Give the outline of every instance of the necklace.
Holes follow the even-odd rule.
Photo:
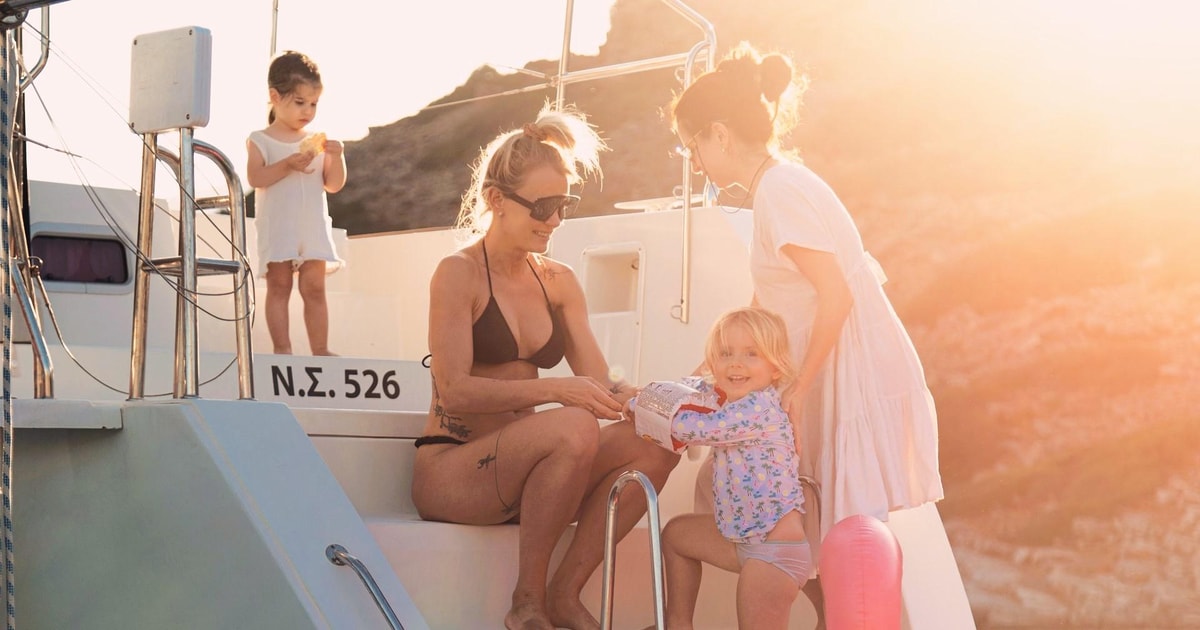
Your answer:
[[[768,154],[766,158],[762,161],[756,169],[750,181],[749,185],[746,189],[746,193],[742,197],[737,208],[729,212],[734,213],[739,212],[745,208],[747,203],[751,198],[756,184],[764,169],[768,162],[770,162],[773,156]]]

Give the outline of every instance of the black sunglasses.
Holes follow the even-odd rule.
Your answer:
[[[528,200],[515,193],[503,192],[503,195],[530,210],[531,218],[540,221],[546,221],[552,216],[557,213],[561,220],[574,213],[580,202],[580,197],[575,195],[556,195],[539,198],[533,201]]]

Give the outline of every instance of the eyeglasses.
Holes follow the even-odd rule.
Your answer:
[[[700,135],[711,129],[712,125],[719,123],[727,124],[728,120],[722,118],[710,122],[702,126],[701,130],[694,133],[688,141],[681,145],[674,148],[674,154],[690,161],[694,155],[699,156],[695,147]]]
[[[546,221],[556,213],[561,220],[574,213],[580,202],[580,197],[575,195],[555,195],[539,198],[533,201],[528,200],[515,193],[502,192],[505,197],[516,202],[529,210],[531,218],[538,221]]]
[[[702,131],[695,133],[687,142],[682,145],[676,146],[674,150],[675,155],[691,161],[695,149],[693,148],[699,137],[705,130]]]

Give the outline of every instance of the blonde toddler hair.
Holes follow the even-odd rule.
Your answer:
[[[796,375],[796,369],[792,360],[788,341],[786,324],[780,316],[773,312],[759,307],[743,307],[726,312],[719,317],[710,330],[705,349],[706,368],[711,372],[711,366],[716,364],[722,348],[727,345],[725,340],[727,331],[736,326],[743,326],[748,330],[760,354],[780,372],[780,376],[774,384],[779,388],[786,387]]]

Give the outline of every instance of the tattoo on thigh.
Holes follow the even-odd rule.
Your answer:
[[[492,468],[494,475],[494,480],[497,497],[501,505],[504,515],[510,515],[516,513],[519,508],[520,502],[519,498],[511,504],[505,501],[500,489],[498,455],[500,439],[503,429],[497,432],[496,445],[494,452],[479,460],[477,464],[477,469]]]
[[[440,395],[437,388],[436,379],[432,379],[432,389],[435,402],[433,412],[438,419],[439,423],[439,427],[444,429],[452,435],[461,439],[467,439],[470,435],[471,431],[462,420],[462,418],[447,413],[441,404]]]

